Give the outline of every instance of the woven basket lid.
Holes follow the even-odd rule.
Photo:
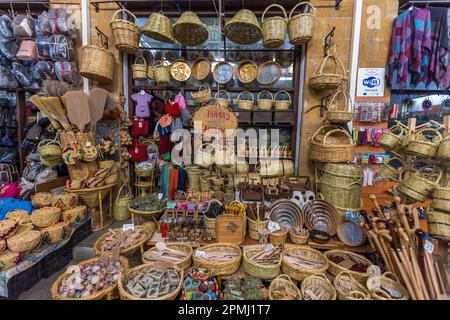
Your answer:
[[[142,29],[142,33],[154,39],[162,42],[171,43],[175,42],[173,35],[173,27],[171,23],[170,19],[161,12],[159,13],[155,12],[150,15],[148,20]]]
[[[195,46],[200,45],[205,42],[208,38],[209,34],[207,27],[201,21],[197,14],[191,11],[185,11],[178,20],[173,27],[173,33],[176,40],[180,43],[187,46]]]
[[[226,23],[224,30],[224,32],[227,38],[236,43],[246,45],[255,43],[262,38],[262,31],[256,16],[252,11],[246,9],[242,9],[235,14],[231,20]]]

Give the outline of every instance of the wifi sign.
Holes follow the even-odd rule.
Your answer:
[[[379,78],[376,78],[372,76],[364,79],[363,80],[363,85],[370,88],[373,88],[380,85],[381,82]]]

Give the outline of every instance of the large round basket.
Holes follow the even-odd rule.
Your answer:
[[[327,105],[326,119],[331,123],[344,124],[352,120],[353,118],[353,111],[351,106],[349,102],[350,99],[347,92],[342,89],[338,89],[329,101]],[[341,97],[341,99],[338,98]]]
[[[409,142],[406,148],[405,152],[412,155],[416,155],[428,158],[435,158],[437,154],[440,143],[442,139],[442,136],[438,130],[434,128],[421,128],[418,132],[414,133],[412,138]],[[423,135],[428,132],[428,136],[432,136],[431,140]]]
[[[191,74],[193,78],[199,81],[202,81],[206,79],[209,75],[211,71],[211,67],[210,63],[208,59],[202,57],[195,60],[192,66]]]
[[[61,214],[62,210],[60,208],[54,207],[43,207],[45,208],[38,209],[33,211],[31,218],[31,222],[37,227],[42,228],[46,228],[51,226],[57,223],[60,219]]]
[[[372,273],[366,272],[359,272],[353,271],[341,266],[330,260],[330,256],[350,256],[352,261],[359,262],[365,264],[369,267],[372,265],[372,262],[363,256],[349,251],[334,249],[335,250],[330,250],[324,253],[326,258],[329,262],[329,266],[328,271],[335,276],[344,271],[348,271],[352,276],[356,280],[359,282],[364,283],[371,274]]]
[[[236,71],[236,74],[239,81],[244,84],[248,84],[256,80],[257,76],[258,67],[255,62],[254,62],[250,60],[244,60],[239,63],[239,64]]]
[[[450,135],[446,137],[445,137],[441,142],[438,149],[437,155],[436,155],[439,160],[446,162],[450,162]]]
[[[291,97],[289,93],[287,91],[281,90],[282,91],[278,91],[274,96],[274,109],[277,110],[289,110],[292,100],[291,102]],[[279,99],[279,95],[282,95],[280,94],[284,94],[286,95],[288,99]]]
[[[342,63],[340,59],[334,54],[328,54],[320,64],[316,67],[310,80],[311,87],[317,90],[331,90],[339,88],[343,82],[346,78],[345,74],[346,74],[345,68]],[[325,69],[329,60],[333,61],[334,68],[330,69]]]
[[[70,275],[64,272],[57,279],[53,284],[51,288],[51,294],[53,300],[70,300],[74,301],[81,300],[110,300],[115,299],[119,297],[119,293],[117,287],[117,282],[114,284],[99,291],[94,294],[87,297],[77,298],[73,298],[63,297],[59,292],[59,287],[64,279],[67,279]],[[105,257],[96,257],[91,259],[83,261],[77,264],[79,266],[89,263],[97,261],[98,259],[102,259]],[[122,257],[119,257],[120,264],[123,269],[128,269],[128,263],[126,259]]]
[[[135,58],[134,62],[131,66],[132,72],[132,76],[133,80],[140,80],[142,81],[147,79],[147,66],[146,59],[142,56],[140,55]],[[138,63],[139,61],[144,62],[142,63]]]
[[[366,282],[366,286],[374,300],[409,300],[409,293],[401,283],[396,275],[390,272],[386,272],[379,276],[372,276],[368,278]],[[393,297],[381,288],[394,292],[400,293],[401,297],[397,298]]]
[[[278,62],[274,61],[268,61],[263,63],[258,67],[257,80],[258,83],[264,86],[271,86],[275,84],[280,79],[281,75],[281,67]]]
[[[180,292],[184,282],[184,271],[175,266],[173,267],[178,273],[180,277],[180,280],[178,285],[174,291],[168,294],[155,298],[141,298],[133,295],[128,292],[126,288],[127,282],[140,273],[145,272],[153,268],[154,268],[154,263],[150,262],[131,269],[127,269],[123,271],[120,275],[118,282],[118,288],[120,295],[121,300],[175,300]]]
[[[241,9],[225,24],[224,31],[226,37],[235,43],[243,45],[247,45],[252,44],[257,42],[261,39],[262,35],[262,31],[256,16],[253,11],[246,9]]]
[[[242,257],[242,253],[240,248],[238,245],[227,243],[216,243],[200,247],[194,251],[193,256],[193,267],[208,268],[212,276],[226,275],[230,275],[234,273],[239,269]],[[216,252],[233,252],[239,255],[234,258],[230,259],[227,261],[220,262],[210,261],[203,259],[197,254],[198,251],[209,252],[213,251]]]
[[[27,253],[39,247],[41,243],[41,232],[36,230],[30,230],[8,238],[7,243],[9,250],[16,253]]]
[[[100,82],[112,82],[114,75],[114,70],[115,60],[114,56],[111,52],[104,48],[89,45],[82,48],[80,63],[80,74],[88,79]]]
[[[336,300],[337,296],[336,290],[328,279],[324,274],[313,275],[305,278],[301,284],[301,292],[303,300]]]
[[[450,213],[448,212],[437,210],[434,208],[430,207],[427,209],[426,220],[427,218],[428,233],[433,236],[437,238],[449,241],[450,239]]]
[[[311,160],[322,162],[330,162],[335,163],[352,161],[354,158],[355,147],[356,145],[349,133],[341,128],[330,126],[323,126],[315,132],[311,140],[309,156]],[[331,131],[330,128],[334,128]]]
[[[202,44],[208,39],[209,33],[207,28],[202,22],[196,13],[189,11],[184,11],[173,27],[173,34],[175,39],[180,43],[186,46],[197,46]]]
[[[280,274],[281,262],[281,252],[278,255],[277,263],[271,264],[259,264],[253,260],[249,259],[264,248],[264,245],[259,245],[257,246],[247,246],[243,248],[243,266],[246,273],[252,276],[265,280],[270,280],[276,278]]]
[[[242,110],[252,110],[254,105],[254,98],[252,93],[248,91],[244,91],[238,94],[236,101],[237,109]],[[251,97],[251,100],[244,99],[240,96],[245,95]]]
[[[71,231],[71,227],[69,223],[70,222],[60,222],[56,224],[47,228],[45,228],[41,229],[42,236],[43,240],[44,243],[49,244],[54,244],[59,242],[63,240],[69,236]]]
[[[120,9],[115,12],[110,23],[110,25],[115,46],[118,50],[129,54],[136,53],[139,49],[139,41],[141,33],[138,22],[138,20],[134,14],[129,11],[125,9]],[[118,16],[120,14],[125,14],[134,21],[129,21]]]
[[[283,7],[277,4],[272,4],[267,7],[264,11],[261,17],[261,25],[263,42],[263,46],[267,48],[277,48],[283,45],[286,36],[287,24],[287,18],[286,13]],[[275,16],[265,19],[265,14],[272,8],[277,8],[281,10],[283,16]]]
[[[289,14],[288,25],[288,33],[291,44],[296,45],[300,45],[306,43],[312,39],[314,32],[314,26],[316,11],[315,13],[315,8],[311,3],[307,2],[301,2],[294,6]],[[292,16],[295,10],[302,5],[307,5],[310,9],[308,13],[301,13],[297,15]]]
[[[328,270],[329,264],[327,260],[323,254],[319,251],[311,248],[307,246],[296,246],[283,250],[282,266],[282,272],[286,274],[292,278],[292,279],[302,281],[307,277],[313,275],[323,273]],[[292,263],[289,258],[290,256],[299,258],[305,260],[313,261],[318,265],[310,268],[301,267],[296,264]]]
[[[172,263],[178,268],[187,272],[189,268],[192,264],[192,256],[193,250],[191,245],[184,243],[170,243],[166,244],[167,248],[174,250],[175,250],[186,253],[186,258],[179,261],[180,262]],[[158,261],[157,259],[153,259],[149,254],[151,252],[157,252],[157,251],[156,247],[153,247],[142,254],[142,261],[144,264],[153,262]]]
[[[0,240],[4,240],[10,237],[16,233],[19,225],[19,222],[11,219],[7,219],[5,220],[0,220]]]
[[[389,129],[390,130],[382,133],[378,142],[382,148],[388,151],[392,150],[400,146],[404,137],[406,132],[402,125],[398,124],[393,126]]]
[[[366,287],[354,279],[352,275],[347,271],[343,271],[336,276],[333,281],[333,284],[337,292],[337,296],[338,300],[370,300],[371,296]]]
[[[147,22],[142,29],[142,33],[158,41],[169,43],[174,43],[175,39],[173,33],[173,28],[170,19],[161,12],[153,12],[150,16]]]
[[[278,299],[276,296],[276,292],[279,291],[286,291],[287,287],[291,291],[296,293],[294,300],[302,300],[301,292],[291,279],[290,277],[284,274],[282,274],[278,276],[278,277],[271,281],[269,288],[269,300],[287,300],[285,299]]]

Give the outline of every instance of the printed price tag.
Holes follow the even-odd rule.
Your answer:
[[[426,240],[424,245],[424,249],[430,254],[432,254],[434,250],[434,246],[430,241]]]
[[[197,250],[195,256],[197,258],[199,258],[205,255],[205,252],[203,251]]]
[[[163,197],[163,193],[158,193],[158,200],[161,200]]]
[[[86,144],[86,147],[90,147],[93,145],[89,142],[86,142],[85,146]]]
[[[134,232],[134,224],[124,224],[123,227],[123,232],[125,232],[129,230],[133,230]]]
[[[143,123],[141,122],[139,122],[138,127],[141,128],[143,127]]]
[[[136,155],[139,151],[140,150],[136,147],[134,150],[134,152]]]

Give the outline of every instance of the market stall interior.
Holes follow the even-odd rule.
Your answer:
[[[80,46],[89,30],[84,19],[82,27],[75,25],[71,10],[44,0],[0,8],[0,131],[0,298],[33,298],[37,287],[54,300],[265,300],[448,300],[450,283],[448,256],[450,198],[447,167],[450,117],[446,111],[426,121],[395,106],[400,90],[417,90],[413,72],[388,61],[387,73],[393,92],[391,105],[383,100],[354,100],[352,75],[340,50],[337,27],[323,28],[321,10],[342,11],[343,1],[261,1],[254,5],[241,0],[175,1],[89,1],[91,34],[87,45]],[[447,8],[432,9],[417,3],[415,8],[396,18],[393,29],[402,27],[402,16],[428,12],[430,17],[450,15]],[[301,122],[307,113],[320,107],[321,123],[304,138]],[[376,180],[389,182],[390,198],[381,198],[364,190]],[[308,44],[317,42],[321,57],[311,70],[307,69]],[[447,77],[442,66],[439,74],[425,67],[437,93]],[[305,89],[320,97],[320,104],[304,111]],[[300,153],[307,155],[315,174],[304,174],[299,162]],[[438,45],[429,58],[443,54],[444,47]],[[394,35],[389,54],[396,56]],[[430,19],[430,29],[442,20]],[[405,80],[406,88],[396,88]],[[369,211],[363,198],[371,202]]]

